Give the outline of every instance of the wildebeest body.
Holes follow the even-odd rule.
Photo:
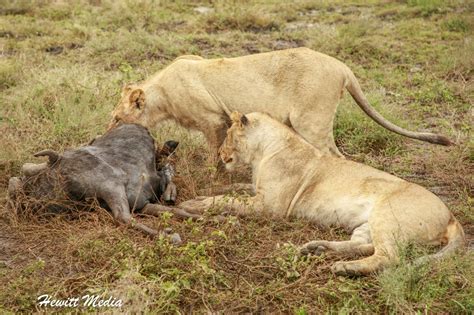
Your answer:
[[[155,148],[154,141],[146,129],[137,125],[129,124],[120,126],[92,142],[89,146],[69,152],[63,156],[69,158],[73,161],[70,165],[65,163],[65,173],[74,174],[71,178],[87,177],[92,180],[109,185],[124,185],[130,208],[141,209],[149,202],[156,202],[164,191],[167,183],[164,176],[158,176],[155,166]],[[84,187],[79,187],[78,192],[85,191]],[[88,170],[86,174],[80,175],[82,170]],[[81,161],[81,165],[74,161]],[[84,183],[89,179],[84,178]],[[91,185],[96,184],[91,181]],[[75,185],[71,185],[74,190]]]
[[[96,139],[86,146],[66,151],[61,155],[49,150],[39,152],[34,156],[49,156],[49,163],[42,168],[35,164],[31,175],[24,167],[25,176],[20,180],[16,178],[10,179],[9,191],[11,196],[15,195],[19,181],[25,194],[43,200],[56,199],[62,194],[73,200],[82,200],[94,197],[111,210],[115,219],[125,223],[131,223],[131,209],[140,210],[149,204],[159,201],[166,188],[170,183],[169,176],[165,176],[166,168],[157,172],[155,163],[157,158],[154,141],[146,128],[135,124],[125,124],[111,130],[104,135]],[[135,222],[136,227],[152,234],[157,234],[154,230]],[[177,142],[169,141],[165,144],[175,150]]]

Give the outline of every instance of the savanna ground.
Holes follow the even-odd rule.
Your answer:
[[[258,215],[218,223],[210,219],[195,222],[181,221],[169,216],[138,219],[157,229],[172,227],[185,240],[181,246],[171,246],[165,238],[151,239],[133,230],[115,225],[110,215],[96,206],[95,211],[43,217],[14,213],[6,207],[6,189],[9,177],[19,174],[22,163],[36,161],[31,154],[46,148],[61,150],[83,144],[104,131],[124,83],[142,80],[183,54],[196,54],[208,57],[237,56],[280,49],[303,46],[334,56],[348,64],[359,79],[371,103],[389,119],[412,130],[426,130],[446,134],[458,144],[452,147],[443,147],[417,142],[389,133],[368,119],[347,95],[340,106],[335,131],[338,144],[348,158],[368,164],[424,186],[439,195],[462,223],[471,244],[474,232],[473,191],[473,50],[474,3],[466,1],[418,0],[377,2],[261,1],[15,1],[0,0],[0,312],[31,312],[37,310],[36,299],[41,293],[63,298],[93,294],[111,295],[125,301],[122,311],[181,312],[279,312],[300,314],[326,312],[401,312],[474,313],[473,277],[474,271],[472,251],[443,261],[415,267],[406,263],[422,249],[411,246],[402,248],[403,258],[399,265],[367,278],[340,278],[329,273],[329,265],[342,258],[329,254],[318,257],[299,257],[295,246],[314,239],[344,239],[348,236],[339,229],[325,230],[301,220],[287,220]],[[216,175],[216,168],[209,162],[207,146],[200,134],[188,132],[172,124],[165,124],[155,134],[157,140],[175,139],[180,141],[177,182],[181,201],[196,196],[199,190],[249,178],[247,173]],[[213,8],[212,12],[198,13],[193,9],[200,6]]]

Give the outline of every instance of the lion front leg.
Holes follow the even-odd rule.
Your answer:
[[[214,207],[219,208],[225,212],[230,212],[236,215],[240,216],[248,214],[257,211],[261,210],[263,208],[263,204],[261,196],[257,195],[253,197],[247,197],[243,196],[235,197],[231,197],[224,195],[218,195],[213,197],[199,197],[180,203],[178,207],[191,212],[203,212]]]
[[[212,158],[214,158],[214,162],[217,162],[219,158],[219,150],[226,136],[226,131],[228,127],[225,123],[219,123],[221,124],[207,126],[202,130],[208,142],[210,151],[212,155]]]
[[[141,211],[142,215],[143,214],[155,216],[160,216],[161,214],[166,212],[171,213],[175,215],[180,218],[189,219],[187,218],[198,219],[202,217],[200,214],[190,213],[186,210],[175,207],[164,206],[159,204],[154,204],[148,203]]]

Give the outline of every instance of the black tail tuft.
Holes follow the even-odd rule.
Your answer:
[[[436,138],[437,139],[433,139],[433,143],[439,144],[445,146],[453,146],[456,144],[446,137],[441,135],[437,135]]]

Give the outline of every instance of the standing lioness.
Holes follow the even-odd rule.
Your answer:
[[[112,126],[120,121],[138,123],[151,128],[164,119],[173,119],[185,127],[195,129],[203,132],[215,152],[225,138],[225,131],[229,125],[229,116],[233,110],[243,113],[262,112],[289,126],[315,147],[324,153],[331,152],[336,155],[341,156],[334,142],[332,130],[337,105],[346,88],[362,110],[379,124],[391,131],[412,138],[448,146],[451,142],[445,137],[429,133],[410,132],[386,120],[370,106],[351,70],[343,63],[331,57],[306,48],[298,48],[233,58],[206,59],[196,56],[183,56],[144,82],[138,85],[126,86],[123,91],[121,101],[113,112]]]
[[[353,235],[349,241],[332,241],[320,240],[307,243],[303,248],[303,252],[320,252],[326,250],[331,250],[349,254],[370,256],[362,259],[335,263],[332,268],[336,274],[345,274],[364,275],[381,269],[398,260],[397,246],[401,243],[408,242],[435,245],[446,245],[440,252],[428,257],[438,258],[464,245],[465,241],[462,227],[439,198],[421,186],[406,181],[384,172],[359,163],[324,155],[284,125],[261,113],[252,113],[247,115],[233,114],[233,125],[228,131],[220,155],[228,170],[240,165],[249,164],[252,168],[253,183],[256,195],[248,199],[232,198],[222,196],[199,198],[181,203],[180,208],[195,210],[204,210],[217,202],[239,211],[245,211],[249,209],[270,211],[283,216],[294,216],[313,221],[324,226],[341,226]]]

